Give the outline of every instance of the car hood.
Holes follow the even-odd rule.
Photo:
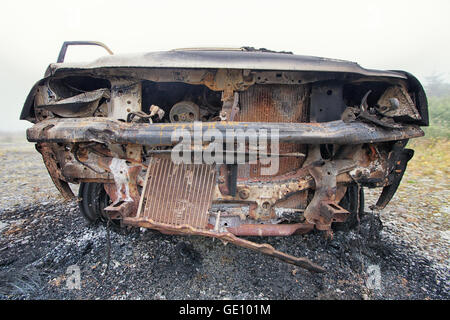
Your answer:
[[[64,70],[108,68],[134,68],[138,67],[147,68],[159,68],[220,69],[224,68],[229,69],[268,70],[293,71],[338,72],[360,74],[366,76],[376,76],[400,78],[406,78],[405,75],[396,72],[366,69],[354,62],[319,57],[269,52],[251,51],[247,51],[239,49],[229,50],[203,49],[177,49],[177,50],[154,52],[127,54],[121,54],[106,56],[102,57],[91,62],[83,63],[55,63],[50,65],[46,75],[53,75]]]

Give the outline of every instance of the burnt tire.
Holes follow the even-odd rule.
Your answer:
[[[359,187],[355,184],[347,186],[347,190],[344,196],[340,201],[339,205],[345,209],[350,212],[350,214],[345,222],[339,223],[333,223],[332,226],[333,230],[342,231],[347,231],[355,228],[358,224],[358,217],[361,218],[364,214],[364,192],[363,187]]]
[[[81,183],[80,186],[78,195],[79,199],[79,207],[80,211],[86,220],[90,223],[94,223],[98,221],[107,221],[107,216],[104,210],[104,208],[108,206],[110,202],[110,199],[104,188],[102,183]]]

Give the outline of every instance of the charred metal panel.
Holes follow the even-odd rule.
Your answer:
[[[111,94],[111,98],[108,107],[108,113],[109,117],[116,119],[126,120],[129,113],[133,111],[141,111],[142,93],[142,86],[141,82],[133,82],[120,80],[112,82]]]
[[[316,122],[324,122],[336,120],[340,119],[341,115],[346,108],[345,104],[343,100],[343,86],[340,84],[329,84],[325,85],[313,85],[311,93],[311,104],[310,111],[311,115],[310,117],[311,121]]]
[[[93,116],[98,106],[100,99],[105,98],[110,99],[109,89],[103,88],[88,92],[84,92],[72,97],[66,99],[62,99],[58,101],[53,101],[48,104],[40,105],[35,106],[38,109],[44,109],[62,117],[86,117]]]

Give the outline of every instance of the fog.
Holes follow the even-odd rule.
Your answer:
[[[367,68],[405,70],[412,73],[424,82],[426,76],[439,73],[445,81],[450,81],[450,1],[332,1],[243,1],[167,1],[24,1],[2,2],[0,17],[1,50],[0,55],[1,72],[0,77],[1,91],[1,102],[0,131],[18,131],[30,127],[30,123],[18,120],[23,103],[33,84],[40,79],[49,63],[55,62],[62,43],[67,40],[95,40],[104,42],[116,53],[155,51],[184,47],[214,46],[227,47],[250,46],[275,50],[291,51],[297,54],[320,56],[355,61]],[[68,48],[67,61],[89,61],[107,53],[100,47],[84,47]]]

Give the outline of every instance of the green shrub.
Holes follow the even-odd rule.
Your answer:
[[[450,138],[450,94],[446,96],[436,97],[432,96],[428,98],[429,111],[430,121],[430,126],[424,129],[426,136],[431,137],[441,137]]]

